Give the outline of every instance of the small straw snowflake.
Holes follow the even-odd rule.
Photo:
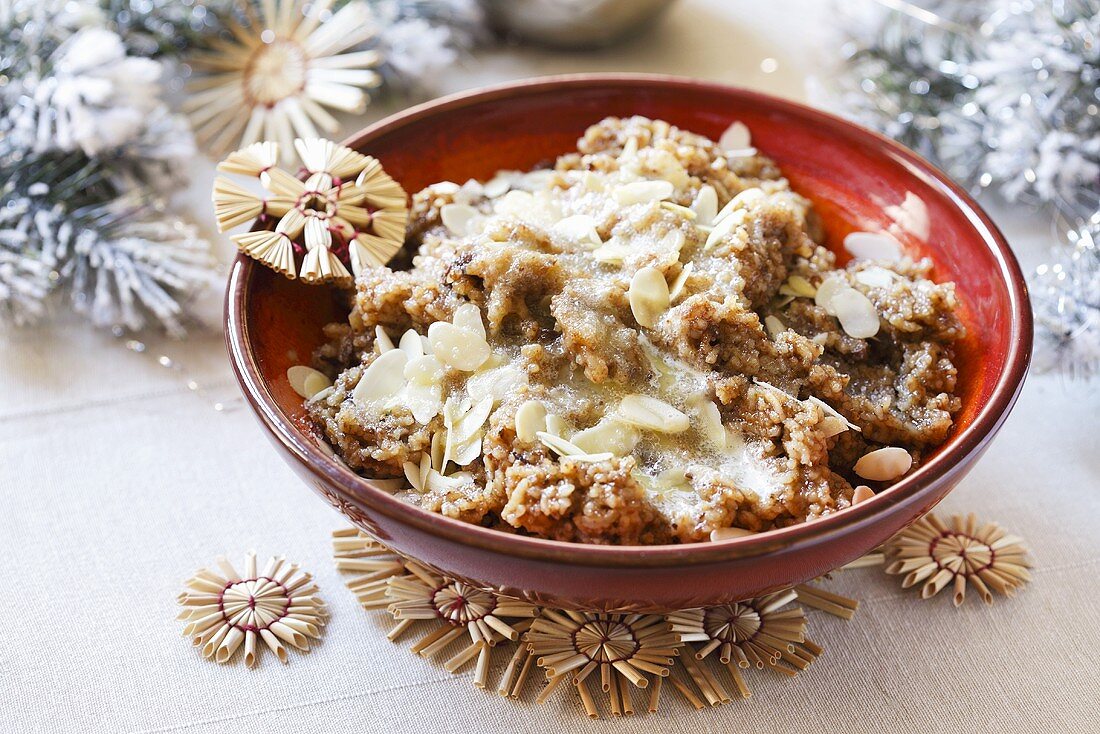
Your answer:
[[[806,619],[802,609],[797,606],[783,609],[797,598],[796,590],[790,589],[735,603],[679,612],[668,615],[674,630],[688,643],[700,643],[681,656],[683,666],[710,706],[731,702],[731,695],[706,665],[700,665],[700,661],[718,662],[728,670],[740,698],[748,698],[751,694],[740,671],[754,667],[761,670],[766,667],[791,677],[805,669],[823,652],[822,648],[805,637]],[[673,678],[674,684],[696,708],[702,708],[702,701]]]
[[[386,608],[390,602],[386,594],[389,578],[406,574],[404,561],[392,551],[357,528],[351,527],[333,532],[333,552],[337,570],[350,574],[345,582],[363,609],[369,611]]]
[[[434,622],[437,626],[412,646],[411,651],[423,657],[434,657],[466,634],[470,642],[444,662],[444,668],[453,674],[476,658],[474,684],[479,688],[486,688],[492,650],[503,641],[517,642],[539,610],[531,604],[474,587],[464,582],[442,578],[415,562],[405,561],[408,574],[389,578],[386,596],[390,602],[388,610],[399,623],[386,637],[395,642],[418,621]]]
[[[257,572],[256,553],[250,552],[246,557],[244,574],[239,574],[225,557],[217,559],[218,572],[202,568],[186,583],[187,589],[177,599],[185,608],[177,618],[188,621],[182,635],[191,637],[193,646],[201,647],[202,657],[226,664],[243,645],[245,666],[253,668],[258,660],[257,639],[262,640],[281,662],[288,663],[287,650],[284,643],[303,651],[309,651],[309,639],[319,637],[327,618],[327,612],[309,573],[300,572],[298,564],[287,564],[283,557],[272,557],[261,572]]]
[[[300,177],[276,166],[279,146],[272,142],[255,143],[231,154],[217,166],[219,171],[258,179],[269,195],[261,196],[220,175],[215,181],[212,198],[219,231],[225,231],[258,218],[259,228],[231,237],[242,252],[290,278],[300,277],[307,283],[333,282],[345,288],[366,268],[384,265],[403,246],[408,218],[407,195],[403,188],[388,175],[377,160],[322,138],[296,139],[293,144],[304,166]],[[300,269],[295,263],[298,256],[302,257]]]
[[[979,526],[974,515],[952,517],[949,524],[943,523],[936,515],[929,513],[889,541],[885,547],[889,563],[885,572],[894,575],[906,574],[901,586],[908,588],[923,582],[920,594],[924,600],[936,595],[950,583],[953,587],[953,604],[958,607],[964,601],[967,584],[973,585],[985,604],[993,604],[993,591],[1011,597],[1018,588],[1030,580],[1025,546],[1020,538],[1009,535],[994,522]]]
[[[542,704],[566,678],[574,686],[589,718],[598,718],[597,707],[587,682],[598,670],[599,686],[608,696],[609,707],[614,716],[629,715],[634,712],[630,689],[648,689],[647,708],[652,712],[657,710],[662,681],[667,677],[682,644],[680,636],[673,631],[667,618],[658,614],[586,613],[562,610],[543,609],[526,636],[528,652],[544,670],[548,682],[535,701]]]

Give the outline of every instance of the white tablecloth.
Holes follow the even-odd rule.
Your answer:
[[[1100,551],[1100,459],[1096,449],[1097,383],[1074,383],[1056,375],[1033,375],[996,443],[941,511],[976,511],[1026,537],[1034,554],[1034,582],[1017,597],[986,608],[973,597],[957,611],[945,597],[923,603],[876,570],[844,573],[832,586],[864,602],[853,623],[811,612],[810,634],[828,650],[806,673],[790,681],[773,674],[750,675],[753,698],[696,714],[670,692],[660,715],[589,724],[572,698],[557,695],[544,705],[514,704],[472,688],[470,672],[453,676],[385,640],[386,621],[360,611],[332,567],[328,534],[344,522],[283,466],[240,401],[216,329],[180,343],[150,341],[144,354],[128,351],[116,340],[65,320],[57,328],[5,334],[0,351],[0,556],[4,591],[0,609],[0,731],[275,732],[404,731],[460,732],[573,731],[923,731],[1096,731],[1100,677],[1095,661]],[[511,49],[489,53],[447,76],[447,89],[542,73],[589,70],[657,71],[700,76],[799,97],[824,48],[825,4],[684,1],[657,27],[619,48],[587,55]],[[238,558],[254,547],[261,555],[283,553],[314,573],[333,614],[325,639],[308,655],[294,655],[286,668],[266,654],[257,670],[206,663],[180,634],[175,597],[188,574],[224,552]],[[1044,258],[1051,230],[1041,216],[993,210],[1027,266]],[[206,218],[211,163],[199,162],[192,198],[196,215]],[[212,293],[206,305],[216,325],[221,294]],[[163,368],[154,357],[170,355],[183,369]],[[765,56],[778,61],[774,74],[760,71]]]

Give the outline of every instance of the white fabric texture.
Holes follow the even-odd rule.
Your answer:
[[[567,690],[538,707],[531,700],[515,703],[473,688],[470,671],[455,676],[385,640],[388,619],[359,609],[332,566],[329,533],[346,524],[284,466],[237,395],[218,333],[198,334],[183,343],[151,342],[145,355],[127,351],[118,341],[71,322],[55,328],[5,335],[0,355],[0,549],[4,593],[0,608],[0,732],[253,732],[265,734],[357,731],[508,732],[530,731],[809,732],[1095,731],[1100,675],[1094,659],[1100,594],[1093,575],[1100,567],[1100,460],[1095,449],[1099,383],[1074,383],[1055,375],[1030,377],[1017,408],[985,457],[939,510],[944,513],[973,511],[1026,538],[1035,567],[1033,584],[987,609],[974,595],[957,611],[946,594],[925,603],[877,569],[844,572],[827,587],[863,600],[854,622],[810,612],[810,634],[827,652],[794,680],[755,671],[747,675],[753,698],[695,713],[668,687],[660,714],[590,723]],[[553,71],[642,70],[696,75],[798,97],[822,42],[823,9],[808,0],[762,7],[759,3],[683,0],[657,29],[617,49],[594,55],[563,55],[531,50],[503,50],[447,77],[449,89]],[[257,670],[205,662],[180,634],[175,598],[189,574],[224,552],[237,562],[249,548],[262,555],[284,554],[314,574],[333,615],[323,640],[309,655],[293,653],[286,668],[266,651]],[[994,211],[1028,267],[1044,258],[1051,238],[1042,217]],[[197,215],[207,217],[212,163],[204,162],[191,195]],[[155,358],[162,353],[174,358],[186,372],[160,367]],[[774,75],[759,71],[764,56],[779,60]],[[211,311],[219,309],[220,294],[209,295]]]

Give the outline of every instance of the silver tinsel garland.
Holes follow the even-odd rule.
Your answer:
[[[1038,268],[1032,290],[1038,325],[1040,366],[1061,365],[1074,374],[1091,374],[1100,364],[1100,131],[1100,0],[994,0],[990,2],[881,0],[844,4],[843,27],[848,39],[843,48],[848,72],[840,76],[837,108],[921,152],[975,191],[993,190],[1008,200],[1040,206],[1056,217],[1067,246],[1055,252],[1053,263]]]

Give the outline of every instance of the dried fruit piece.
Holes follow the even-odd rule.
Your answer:
[[[883,447],[862,456],[854,465],[854,471],[858,476],[873,481],[890,481],[902,476],[909,471],[912,466],[912,457],[905,449],[898,447]]]
[[[365,405],[391,396],[400,390],[405,384],[404,369],[408,361],[408,356],[403,350],[393,349],[378,356],[363,372],[353,392],[353,399],[359,405]]]
[[[668,198],[674,193],[675,189],[671,182],[663,180],[643,180],[620,185],[613,192],[617,203],[624,206],[662,200]]]
[[[844,240],[844,247],[854,258],[863,259],[896,262],[902,258],[903,253],[901,245],[896,239],[886,233],[852,232],[847,235]]]
[[[645,429],[672,434],[685,431],[691,426],[688,416],[664,401],[644,395],[635,394],[626,396],[620,402],[614,417],[622,421]]]
[[[874,305],[864,294],[853,288],[847,287],[839,290],[829,301],[830,307],[840,322],[843,329],[850,337],[862,339],[873,337],[877,334],[880,328],[880,318]]]
[[[519,407],[515,416],[516,433],[519,440],[530,443],[536,439],[536,434],[540,432],[546,432],[547,426],[546,418],[547,414],[545,406],[537,400],[528,400]]]
[[[632,313],[639,324],[647,328],[654,328],[661,314],[668,308],[670,301],[670,292],[662,272],[655,267],[644,267],[637,271],[632,278],[628,294],[628,298]]]
[[[310,399],[323,390],[331,386],[332,382],[326,375],[315,369],[306,366],[298,365],[287,369],[287,377],[291,386],[297,394],[306,399]]]

